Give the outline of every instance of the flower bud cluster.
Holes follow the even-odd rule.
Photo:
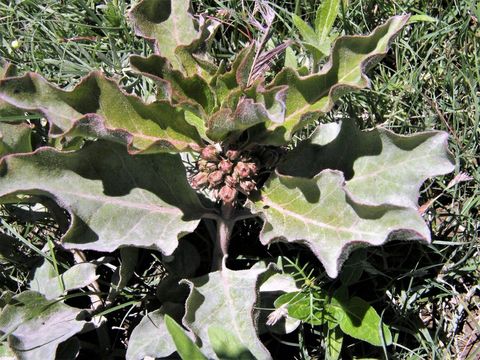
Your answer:
[[[259,160],[254,157],[248,152],[243,153],[234,149],[229,149],[225,151],[220,151],[215,145],[209,145],[202,149],[200,156],[196,164],[196,174],[190,178],[190,184],[195,189],[213,189],[217,198],[225,203],[232,203],[236,198],[239,192],[248,195],[256,188],[256,179],[259,168]]]

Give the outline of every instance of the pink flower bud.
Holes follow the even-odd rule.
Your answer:
[[[220,198],[223,202],[228,203],[232,203],[235,199],[237,195],[237,190],[228,186],[229,185],[225,185],[220,189],[219,196]]]
[[[222,159],[219,164],[218,167],[219,171],[220,170],[226,174],[230,174],[233,168],[233,165],[231,161],[226,159]]]
[[[215,146],[213,145],[209,145],[207,146],[201,150],[201,155],[200,153],[201,158],[207,160],[211,161],[215,161],[218,160],[218,152]]]
[[[209,172],[209,173],[214,171],[217,170],[217,166],[216,164],[212,162],[208,162],[205,167],[206,171]]]
[[[250,169],[247,165],[246,163],[239,161],[235,167],[234,172],[235,173],[241,178],[245,178],[249,176],[250,174]]]
[[[226,153],[227,158],[233,161],[234,160],[238,159],[240,155],[240,152],[237,150],[228,150]]]
[[[248,181],[244,181],[240,182],[240,186],[242,190],[244,190],[247,194],[254,190],[255,190],[256,186],[255,182],[247,180]]]
[[[237,182],[237,178],[236,180],[233,176],[227,175],[225,179],[225,184],[231,187],[232,188],[236,188]]]
[[[200,172],[191,178],[190,183],[192,188],[194,189],[198,189],[202,187],[207,184],[208,180],[208,174],[204,173],[205,172]]]
[[[222,182],[223,178],[223,172],[219,170],[216,170],[208,175],[208,181],[212,187],[214,187],[218,185]]]

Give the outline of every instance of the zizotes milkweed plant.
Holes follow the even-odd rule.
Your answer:
[[[58,146],[31,148],[32,125],[24,121],[0,121],[0,201],[5,205],[45,199],[70,216],[61,242],[64,249],[112,252],[117,249],[148,248],[160,252],[170,275],[158,285],[163,305],[143,318],[130,335],[126,359],[161,358],[174,354],[183,335],[200,358],[228,358],[223,348],[225,340],[248,358],[271,359],[271,355],[257,335],[273,324],[258,323],[258,304],[263,294],[273,290],[278,294],[292,292],[292,285],[275,265],[261,261],[248,269],[232,270],[228,265],[229,242],[236,222],[256,216],[264,222],[258,239],[265,247],[276,241],[305,244],[319,260],[330,278],[336,278],[352,247],[381,244],[393,239],[430,241],[430,232],[417,209],[419,190],[425,179],[453,171],[446,134],[435,130],[402,137],[380,127],[362,132],[351,119],[319,125],[310,137],[291,148],[292,135],[330,111],[341,95],[370,86],[365,72],[386,54],[391,43],[408,20],[408,16],[395,16],[366,36],[340,36],[333,42],[327,62],[320,68],[317,61],[311,68],[284,67],[271,76],[270,60],[290,45],[288,41],[267,52],[264,37],[243,48],[231,64],[218,63],[208,51],[219,24],[214,20],[189,13],[189,0],[142,0],[129,14],[137,34],[153,42],[155,53],[149,57],[131,56],[131,69],[155,82],[157,91],[155,100],[148,103],[122,90],[116,82],[95,70],[70,91],[59,89],[34,72],[14,77],[11,66],[5,63],[0,74],[0,110],[3,115],[18,112],[39,112],[48,122],[49,136]],[[48,261],[36,271],[29,289],[5,302],[0,317],[0,331],[11,349],[20,359],[52,359],[61,345],[75,338],[76,334],[100,327],[103,320],[85,316],[86,311],[63,303],[66,292],[95,282],[95,264],[81,261],[55,279]],[[182,237],[194,231],[202,220],[216,225],[209,257],[210,272],[197,274],[194,248],[182,244]],[[257,4],[263,18],[255,24],[267,31],[273,20],[271,9],[261,3]],[[188,288],[187,298],[170,296],[180,287]],[[293,330],[285,324],[283,332]],[[128,251],[123,262],[128,265]]]

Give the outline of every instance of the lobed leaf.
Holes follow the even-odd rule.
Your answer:
[[[60,302],[47,300],[43,295],[33,291],[25,291],[14,297],[9,304],[5,306],[0,314],[0,332],[7,335],[10,349],[15,353],[18,359],[23,360],[52,359],[56,358],[56,352],[59,345],[70,338],[74,335],[86,329],[88,323],[82,319],[82,310],[70,307]]]
[[[12,124],[4,123],[0,122],[0,158],[8,154],[17,153],[28,152],[32,151],[31,141],[31,137],[32,127],[29,125],[24,123],[16,124]]]
[[[122,145],[101,141],[96,141],[75,152],[64,153],[48,148],[41,148],[31,154],[12,155],[2,158],[0,178],[0,196],[22,193],[46,195],[54,200],[70,214],[72,220],[69,228],[62,239],[66,248],[88,249],[100,251],[111,251],[124,246],[134,246],[158,249],[165,254],[171,254],[178,245],[178,238],[195,229],[201,216],[209,212],[201,203],[197,195],[187,182],[185,171],[182,161],[178,155],[162,154],[131,156]]]
[[[214,352],[208,340],[209,336],[208,332],[211,327],[222,327],[228,324],[230,333],[238,340],[238,344],[250,351],[257,360],[271,359],[271,355],[258,338],[254,316],[254,308],[257,301],[258,286],[260,279],[271,275],[272,271],[271,267],[264,269],[253,269],[237,271],[228,270],[224,265],[223,269],[192,280],[185,280],[181,282],[189,285],[190,291],[186,305],[186,313],[182,322],[199,337],[202,342],[201,351],[209,357],[215,357]]]
[[[8,122],[9,117],[19,115],[23,112],[11,105],[0,98],[0,121],[4,122],[6,118]],[[16,68],[11,63],[7,62],[0,58],[0,80],[4,79],[8,77],[12,77],[16,75]]]
[[[156,358],[162,358],[170,356],[176,351],[176,346],[168,331],[165,321],[166,314],[170,314],[178,312],[179,308],[184,308],[180,305],[173,304],[168,304],[157,310],[146,314],[138,325],[134,329],[130,337],[126,357],[127,360],[142,360],[147,357]]]
[[[320,72],[305,76],[300,76],[297,71],[291,68],[285,68],[275,78],[270,86],[288,86],[285,120],[282,124],[267,123],[265,131],[252,134],[257,142],[282,145],[288,142],[291,138],[293,133],[317,118],[319,114],[329,112],[337,100],[347,92],[368,87],[371,83],[364,72],[379,61],[387,52],[392,41],[408,20],[408,16],[395,16],[388,20],[385,24],[378,27],[368,36],[342,36],[335,41],[329,61]]]
[[[30,73],[22,77],[10,78],[0,81],[0,98],[19,108],[30,111],[40,111],[47,118],[51,125],[51,135],[61,136],[65,135],[102,138],[116,142],[128,144],[130,153],[147,153],[184,151],[192,149],[197,151],[203,142],[194,127],[187,123],[184,117],[184,113],[166,102],[155,102],[151,104],[145,104],[136,96],[125,94],[114,81],[108,79],[100,72],[93,72],[71,91],[64,91],[47,82],[44,78],[34,73]]]
[[[36,269],[34,276],[30,283],[30,289],[44,295],[47,300],[56,299],[68,291],[82,288],[87,286],[93,282],[99,277],[96,274],[96,265],[89,263],[81,263],[73,266],[61,274],[57,274],[53,265],[48,260],[44,260],[44,262],[40,267]]]
[[[346,179],[345,189],[353,196],[355,200],[364,204],[376,205],[387,204],[406,207],[417,207],[420,187],[426,179],[451,172],[455,168],[447,144],[448,134],[440,131],[430,131],[407,136],[397,135],[390,131],[379,127],[369,131],[360,131],[353,120],[348,120],[340,123],[321,124],[312,136],[288,154],[278,170],[282,174],[291,176],[312,178],[326,168],[342,171]]]
[[[153,41],[155,45],[155,52],[168,60],[172,67],[190,76],[197,74],[207,79],[217,70],[216,66],[206,57],[206,47],[209,43],[218,25],[216,22],[206,21],[201,17],[198,21],[189,12],[190,0],[143,0],[131,10],[130,17],[134,24],[136,34]]]
[[[262,216],[265,222],[260,235],[261,242],[266,245],[274,241],[298,242],[307,245],[321,261],[328,275],[333,278],[337,276],[340,267],[352,246],[361,244],[380,245],[391,238],[430,241],[429,229],[415,209],[386,205],[372,206],[356,202],[349,192],[344,187],[344,177],[339,171],[325,170],[312,179],[284,176],[279,174],[268,180],[260,197],[250,205],[253,211]]]

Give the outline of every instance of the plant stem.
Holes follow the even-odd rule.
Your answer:
[[[232,203],[223,203],[221,209],[221,216],[217,220],[217,229],[212,261],[212,266],[211,270],[214,271],[220,270],[222,267],[223,258],[228,255],[228,250],[231,234],[236,220],[232,220],[232,216],[234,212],[234,208]]]

